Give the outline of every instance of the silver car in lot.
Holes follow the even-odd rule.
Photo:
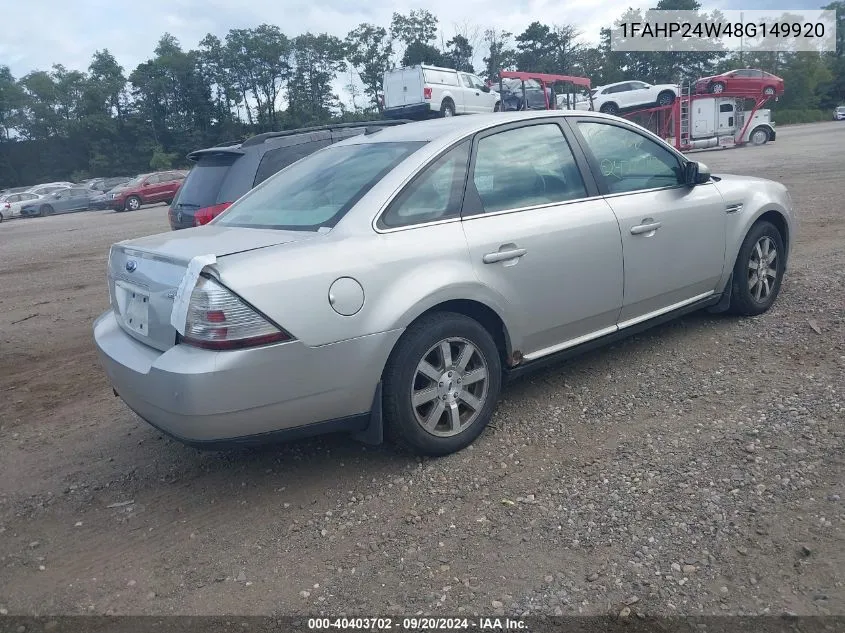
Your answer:
[[[386,434],[422,454],[442,455],[467,447],[488,425],[505,379],[698,309],[757,316],[770,308],[779,292],[795,230],[791,198],[783,184],[756,178],[714,174],[635,124],[599,112],[541,111],[455,117],[384,128],[333,144],[288,167],[249,192],[207,226],[116,243],[109,252],[108,279],[111,308],[94,322],[94,340],[115,393],[143,419],[186,444],[211,448],[347,430],[362,442],[379,443]]]

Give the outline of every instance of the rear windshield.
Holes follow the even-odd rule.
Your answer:
[[[424,142],[384,143],[331,146],[307,157],[276,174],[248,193],[211,223],[227,226],[312,231],[316,231],[323,227],[333,227],[354,204],[362,197],[383,177],[409,155],[423,146]]]
[[[202,157],[185,178],[173,203],[174,207],[197,209],[211,206],[223,202],[234,202],[234,200],[218,200],[218,196],[226,176],[238,156],[232,155],[214,156]]]

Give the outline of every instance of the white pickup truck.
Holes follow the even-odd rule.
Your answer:
[[[426,118],[430,116],[452,116],[456,115],[493,112],[499,110],[500,102],[498,93],[490,88],[476,75],[451,69],[425,65],[400,68],[385,72],[383,77],[384,99],[384,115],[388,118],[415,119]]]

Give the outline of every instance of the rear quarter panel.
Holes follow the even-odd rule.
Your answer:
[[[479,283],[472,268],[461,222],[451,222],[386,234],[354,235],[339,238],[325,237],[224,257],[217,262],[221,280],[307,345],[317,346],[376,333],[403,329],[425,311],[442,302],[455,299],[475,300],[493,309],[507,324],[509,317],[507,302]],[[363,307],[354,316],[341,316],[333,310],[327,299],[332,282],[341,277],[351,277],[361,284],[365,297]]]

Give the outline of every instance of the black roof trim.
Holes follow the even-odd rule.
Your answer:
[[[264,143],[268,139],[288,136],[305,133],[359,127],[369,128],[370,127],[380,127],[392,126],[411,122],[410,120],[398,119],[396,120],[387,120],[367,121],[340,123],[294,129],[275,132],[268,132],[256,135],[248,139],[241,144],[241,147],[248,147]]]

